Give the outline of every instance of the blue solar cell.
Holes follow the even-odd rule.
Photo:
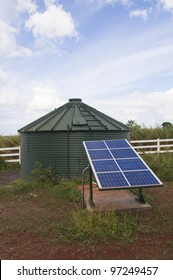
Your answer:
[[[106,140],[105,143],[107,144],[108,148],[129,148],[130,147],[128,143],[129,142],[127,142],[124,140]]]
[[[126,158],[131,158],[135,157],[138,158],[138,155],[130,148],[126,148],[124,149],[110,149],[110,150],[112,154],[115,159]]]
[[[136,170],[147,169],[146,165],[140,160],[142,159],[136,158],[131,158],[129,159],[117,159],[116,162],[117,162],[119,166],[122,171],[131,170]]]
[[[99,159],[111,159],[112,157],[109,151],[107,150],[90,150],[88,151],[90,156],[92,160]]]
[[[114,160],[96,160],[92,161],[94,167],[96,171],[96,172],[100,172],[115,171],[120,171],[120,170]]]
[[[89,149],[87,150],[94,149],[106,149],[106,146],[104,142],[102,141],[91,141],[87,142],[87,140],[85,143],[87,148]]]
[[[127,187],[129,186],[127,182],[121,172],[112,172],[110,173],[98,173],[97,175],[99,179],[100,183],[102,187],[102,188],[106,188],[121,187]]]
[[[134,171],[124,172],[124,174],[129,182],[131,186],[148,186],[157,185],[161,184],[159,182],[151,172],[152,171],[146,170],[148,171]]]
[[[153,173],[134,150],[129,143],[125,140],[106,140],[104,141],[86,141],[84,145],[89,157],[89,161],[92,162],[92,166],[95,177],[97,178],[99,187],[103,189],[106,188],[123,188],[155,186],[163,185],[160,181]]]

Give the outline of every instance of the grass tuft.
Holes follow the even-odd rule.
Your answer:
[[[106,242],[111,240],[109,239],[113,239],[117,238],[125,242],[129,242],[132,241],[132,233],[135,226],[136,225],[135,218],[129,215],[125,214],[117,215],[115,211],[111,210],[104,212],[96,212],[98,211],[88,212],[87,210],[83,210],[79,209],[72,212],[70,220],[66,224],[62,224],[61,231],[62,229],[63,237],[64,241],[69,242],[78,240],[87,244],[90,244],[96,241],[99,242]]]

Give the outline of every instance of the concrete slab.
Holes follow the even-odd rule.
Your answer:
[[[93,183],[93,194],[94,208],[95,210],[104,211],[109,209],[118,210],[129,210],[133,209],[144,210],[148,210],[152,209],[151,205],[147,203],[141,203],[135,199],[138,197],[135,194],[128,190],[116,190],[100,191],[97,186]],[[89,204],[89,186],[85,184],[85,203],[88,210],[92,210]]]

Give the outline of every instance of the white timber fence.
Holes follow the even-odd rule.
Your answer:
[[[20,147],[7,147],[5,148],[0,148],[0,157],[3,157],[4,158],[6,162],[14,162],[12,163],[16,162],[20,163]]]
[[[130,141],[131,144],[136,151],[140,154],[144,153],[147,154],[151,154],[158,153],[156,154],[163,153],[168,153],[173,152],[173,139],[155,139],[153,140],[134,140]],[[20,147],[7,147],[5,148],[0,148],[0,157],[2,157],[4,158],[6,162],[16,162],[20,163]]]
[[[140,154],[144,153],[147,154],[151,154],[158,153],[156,154],[163,153],[168,153],[173,152],[173,139],[156,139],[152,140],[133,140],[130,142],[134,149]]]

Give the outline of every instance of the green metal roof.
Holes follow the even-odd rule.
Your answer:
[[[21,134],[23,132],[46,131],[66,131],[68,130],[75,131],[100,130],[123,130],[129,131],[129,127],[118,121],[112,118],[93,108],[82,102],[81,98],[71,98],[67,103],[60,107],[54,110],[40,118],[22,128],[18,130]]]

